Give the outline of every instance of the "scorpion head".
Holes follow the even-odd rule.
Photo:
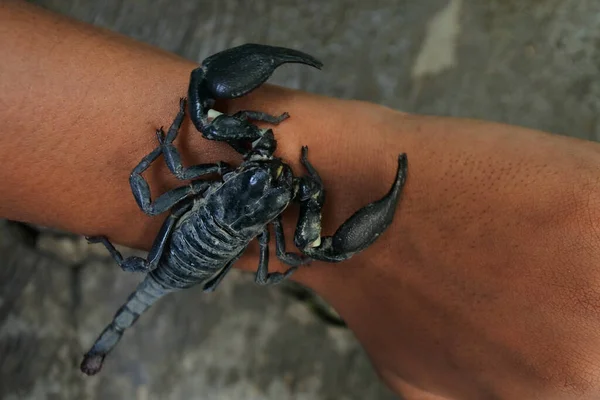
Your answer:
[[[257,161],[249,161],[243,164],[241,168],[225,181],[219,191],[220,202],[211,202],[210,208],[213,214],[224,224],[230,227],[233,231],[252,236],[258,231],[284,211],[293,198],[293,175],[289,166],[277,158]]]

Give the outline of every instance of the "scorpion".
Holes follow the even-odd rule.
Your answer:
[[[260,250],[255,282],[260,285],[276,284],[287,278],[301,266],[316,260],[340,263],[371,245],[392,222],[406,180],[408,165],[406,153],[399,154],[396,176],[391,188],[384,197],[358,210],[340,226],[333,236],[321,237],[321,214],[325,199],[324,185],[317,171],[308,160],[308,147],[302,147],[300,160],[307,173],[297,178],[289,165],[275,155],[276,141],[271,129],[259,129],[247,120],[256,119],[277,124],[288,116],[274,117],[258,112],[243,112],[232,115],[221,114],[210,109],[217,98],[232,98],[246,94],[264,82],[277,66],[285,62],[301,62],[316,66],[322,65],[312,57],[293,50],[261,45],[245,45],[210,56],[202,67],[192,72],[189,94],[191,119],[203,129],[202,133],[210,139],[227,142],[244,155],[242,163],[235,169],[224,163],[206,164],[184,167],[178,149],[173,145],[185,117],[187,99],[180,99],[179,110],[167,132],[162,127],[156,130],[158,146],[141,160],[130,175],[130,187],[139,208],[150,217],[169,211],[146,258],[136,256],[124,257],[105,236],[86,237],[90,243],[102,243],[123,271],[146,273],[145,277],[121,307],[84,357],[80,367],[85,374],[94,375],[101,370],[105,357],[117,344],[126,330],[158,300],[169,293],[199,285],[206,292],[213,292],[253,240],[257,239]],[[152,199],[148,183],[142,175],[162,155],[171,173],[178,178],[190,182]],[[292,202],[299,203],[299,216],[293,242],[300,252],[287,252],[281,215]],[[274,228],[277,256],[288,267],[284,272],[268,272],[270,225]],[[215,175],[218,179],[208,179],[207,175]]]

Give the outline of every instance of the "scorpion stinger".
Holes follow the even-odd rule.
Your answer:
[[[155,280],[150,273],[138,286],[134,292],[129,297],[126,303],[118,310],[110,324],[105,328],[92,347],[85,355],[80,367],[81,371],[89,375],[94,375],[100,371],[105,357],[117,344],[121,338],[125,330],[131,326],[141,314],[151,307],[155,302],[172,290],[166,289]]]

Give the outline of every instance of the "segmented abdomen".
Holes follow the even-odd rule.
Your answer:
[[[151,274],[156,281],[169,288],[186,288],[203,282],[214,276],[218,272],[231,260],[248,246],[248,241],[239,238],[218,223],[213,216],[205,207],[202,207],[183,217],[182,222],[175,228],[159,265]]]

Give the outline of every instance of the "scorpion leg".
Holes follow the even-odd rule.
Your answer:
[[[134,168],[130,176],[130,185],[134,198],[140,209],[150,216],[154,216],[162,213],[166,211],[182,200],[187,198],[204,190],[209,183],[202,181],[193,182],[189,185],[176,188],[160,196],[152,202],[150,188],[147,181],[142,175],[157,158],[161,155],[162,151],[160,146],[142,159],[138,165]],[[160,131],[161,130],[157,130],[157,135]]]
[[[192,202],[180,206],[175,210],[165,219],[157,236],[155,239],[146,259],[136,256],[131,256],[124,259],[122,255],[108,239],[107,237],[103,236],[86,237],[89,243],[102,243],[109,252],[112,257],[117,263],[121,269],[127,272],[147,272],[156,268],[162,255],[166,244],[176,222],[185,212],[191,208]]]
[[[263,232],[258,237],[260,247],[259,264],[255,278],[255,282],[260,285],[270,285],[279,283],[289,277],[298,267],[297,265],[289,268],[283,273],[276,272],[270,273],[268,272],[269,250],[269,241],[270,237],[268,228],[265,228]]]
[[[281,214],[272,223],[274,227],[275,231],[276,245],[276,251],[277,257],[284,263],[296,267],[309,264],[312,260],[310,258],[304,255],[291,252],[286,252],[285,239]]]
[[[391,223],[406,179],[408,166],[406,154],[401,154],[398,158],[398,165],[396,178],[389,192],[382,198],[360,209],[341,225],[333,236],[321,237],[321,211],[324,201],[324,191],[322,182],[316,171],[307,158],[308,147],[303,147],[301,160],[310,175],[301,184],[300,192],[303,196],[300,200],[301,204],[299,221],[296,231],[295,244],[305,254],[315,259],[330,262],[340,262],[363,250],[373,243],[385,230]]]
[[[148,184],[141,174],[148,166],[142,161],[134,170],[130,177],[130,184],[135,200],[142,211],[148,215],[153,216],[160,214],[168,210],[181,201],[195,195],[203,192],[211,183],[206,181],[194,181],[188,185],[173,189],[159,196],[156,200],[152,201],[150,189]],[[159,148],[148,156],[152,156],[157,150],[160,155],[160,150]]]
[[[185,115],[186,100],[183,97],[180,101],[180,109],[166,135],[161,127],[157,132],[157,137],[168,168],[178,179],[185,180],[192,180],[204,175],[215,173],[222,175],[232,168],[224,162],[215,163],[194,165],[187,168],[183,166],[180,155],[173,143],[177,136]]]
[[[104,330],[97,339],[92,347],[85,355],[80,367],[81,371],[88,375],[94,375],[100,371],[105,357],[117,344],[121,338],[125,330],[135,323],[138,317],[158,300],[165,295],[174,290],[168,289],[159,284],[150,273],[138,286],[135,291],[131,294],[126,302],[116,313],[112,321]]]

